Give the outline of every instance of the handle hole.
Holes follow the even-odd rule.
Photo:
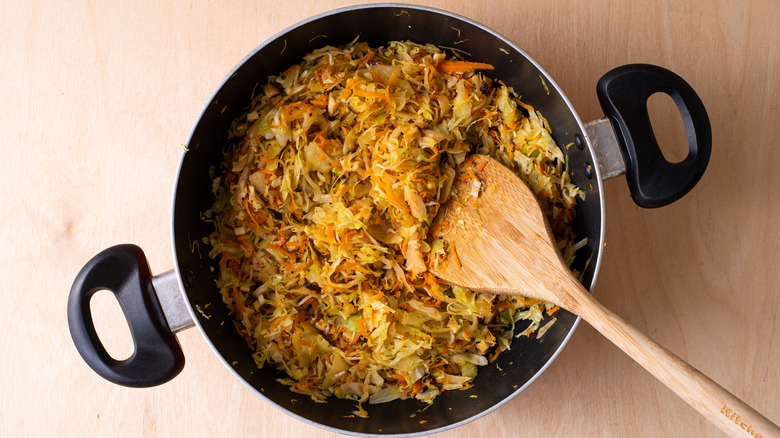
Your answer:
[[[647,102],[647,107],[652,128],[660,149],[665,159],[671,163],[680,163],[689,155],[688,137],[681,114],[672,98],[664,92],[657,92],[650,96]]]
[[[134,354],[135,347],[129,326],[125,315],[119,302],[113,292],[107,289],[103,289],[96,292],[90,299],[90,310],[95,328],[99,339],[109,355],[115,360],[120,361],[128,359]]]

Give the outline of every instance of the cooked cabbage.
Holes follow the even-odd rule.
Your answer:
[[[441,205],[448,199],[458,166],[469,153],[489,154],[520,175],[538,196],[563,253],[571,254],[575,238],[570,226],[580,191],[570,180],[563,151],[555,144],[543,115],[521,101],[512,89],[476,70],[493,67],[463,60],[432,45],[396,42],[377,48],[358,42],[342,47],[324,47],[305,56],[303,61],[269,80],[252,99],[245,113],[233,122],[230,133],[233,143],[224,155],[223,171],[213,182],[216,201],[206,215],[216,228],[206,240],[211,246],[210,255],[219,260],[218,289],[235,318],[236,328],[251,347],[258,367],[273,366],[290,376],[279,381],[320,402],[334,396],[375,404],[410,397],[430,401],[442,391],[469,388],[478,370],[510,347],[515,323],[525,319],[530,325],[520,334],[531,335],[546,314],[558,310],[549,304],[517,297],[482,294],[440,283],[427,269],[445,250],[429,228]]]

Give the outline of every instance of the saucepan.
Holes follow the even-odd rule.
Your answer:
[[[184,357],[175,333],[195,325],[227,368],[255,394],[297,419],[333,431],[359,436],[380,435],[412,436],[444,431],[488,414],[522,392],[544,372],[570,338],[580,319],[562,310],[541,340],[533,336],[514,338],[511,350],[502,353],[495,362],[482,367],[469,390],[443,392],[431,405],[414,399],[397,400],[379,405],[364,405],[368,418],[354,417],[355,401],[334,398],[318,404],[276,381],[283,375],[269,367],[258,369],[251,357],[252,351],[237,332],[215,285],[217,261],[209,257],[202,239],[213,231],[213,226],[201,217],[214,201],[210,186],[219,169],[231,121],[243,112],[255,87],[301,60],[306,53],[326,45],[344,45],[358,39],[379,47],[397,39],[432,44],[457,52],[467,59],[491,64],[496,68],[488,74],[505,82],[548,119],[554,139],[565,148],[572,180],[587,193],[577,206],[574,228],[577,234],[588,239],[577,255],[573,268],[582,272],[582,283],[592,291],[601,262],[605,228],[602,180],[625,174],[634,203],[650,209],[676,201],[694,187],[707,167],[711,148],[711,128],[704,106],[692,87],[677,75],[661,67],[649,65],[626,65],[605,73],[595,89],[606,116],[584,124],[554,79],[515,43],[473,20],[445,11],[411,5],[383,4],[350,7],[320,14],[284,30],[259,46],[226,75],[195,123],[180,162],[173,196],[172,235],[175,269],[153,276],[141,249],[131,244],[107,248],[88,262],[75,279],[68,301],[68,322],[73,341],[85,361],[102,377],[123,386],[144,387],[161,384],[175,377],[184,365]],[[114,360],[106,351],[96,333],[89,304],[91,297],[100,289],[113,292],[124,311],[136,348],[127,360]],[[680,163],[666,161],[654,137],[647,110],[648,97],[658,92],[669,94],[680,112],[687,131],[690,152]]]

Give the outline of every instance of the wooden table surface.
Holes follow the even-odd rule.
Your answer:
[[[77,1],[5,1],[0,26],[0,200],[0,292],[3,298],[0,313],[0,436],[180,436],[337,436],[295,420],[254,396],[219,361],[196,329],[178,335],[188,361],[184,371],[170,383],[151,389],[130,389],[110,384],[91,371],[78,355],[68,334],[65,303],[74,276],[90,257],[110,245],[131,242],[143,247],[156,274],[174,267],[170,239],[170,203],[178,162],[193,122],[221,79],[242,57],[273,34],[315,14],[354,3],[349,1],[159,2]],[[708,109],[715,139],[708,171],[691,194],[665,208],[644,211],[633,204],[623,177],[605,182],[607,243],[595,295],[608,307],[776,422],[780,422],[780,230],[780,134],[780,5],[772,0],[732,1],[447,1],[421,2],[461,14],[493,28],[521,46],[555,78],[585,122],[602,116],[595,92],[596,80],[612,67],[633,62],[656,63],[678,72],[697,90]],[[437,436],[682,437],[723,435],[585,323],[581,324],[559,358],[530,388],[492,414]],[[667,101],[654,99],[651,109],[665,152],[678,160],[684,155],[680,122]],[[106,317],[104,337],[111,348],[128,348],[121,325]],[[116,306],[97,300],[96,309],[117,316]]]

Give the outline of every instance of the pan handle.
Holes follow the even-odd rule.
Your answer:
[[[661,207],[677,200],[690,191],[700,179],[707,167],[711,151],[712,138],[710,122],[702,101],[690,85],[675,73],[657,66],[645,64],[632,64],[619,67],[608,72],[597,83],[597,93],[602,107],[612,126],[626,162],[628,182],[632,197],[637,205],[647,208]],[[671,97],[681,114],[687,133],[689,151],[687,157],[679,163],[671,163],[664,158],[651,127],[647,106],[648,97],[658,92],[665,93]]]
[[[99,253],[84,266],[75,279],[68,300],[68,323],[71,336],[80,355],[94,371],[104,378],[114,383],[130,387],[148,387],[162,384],[176,376],[183,368],[185,360],[181,347],[169,327],[152,283],[152,277],[146,257],[139,247],[127,244],[114,246]],[[90,301],[93,295],[100,290],[108,290],[114,294],[126,317],[134,343],[134,353],[126,360],[116,360],[110,356],[100,341],[96,332],[90,308]]]

